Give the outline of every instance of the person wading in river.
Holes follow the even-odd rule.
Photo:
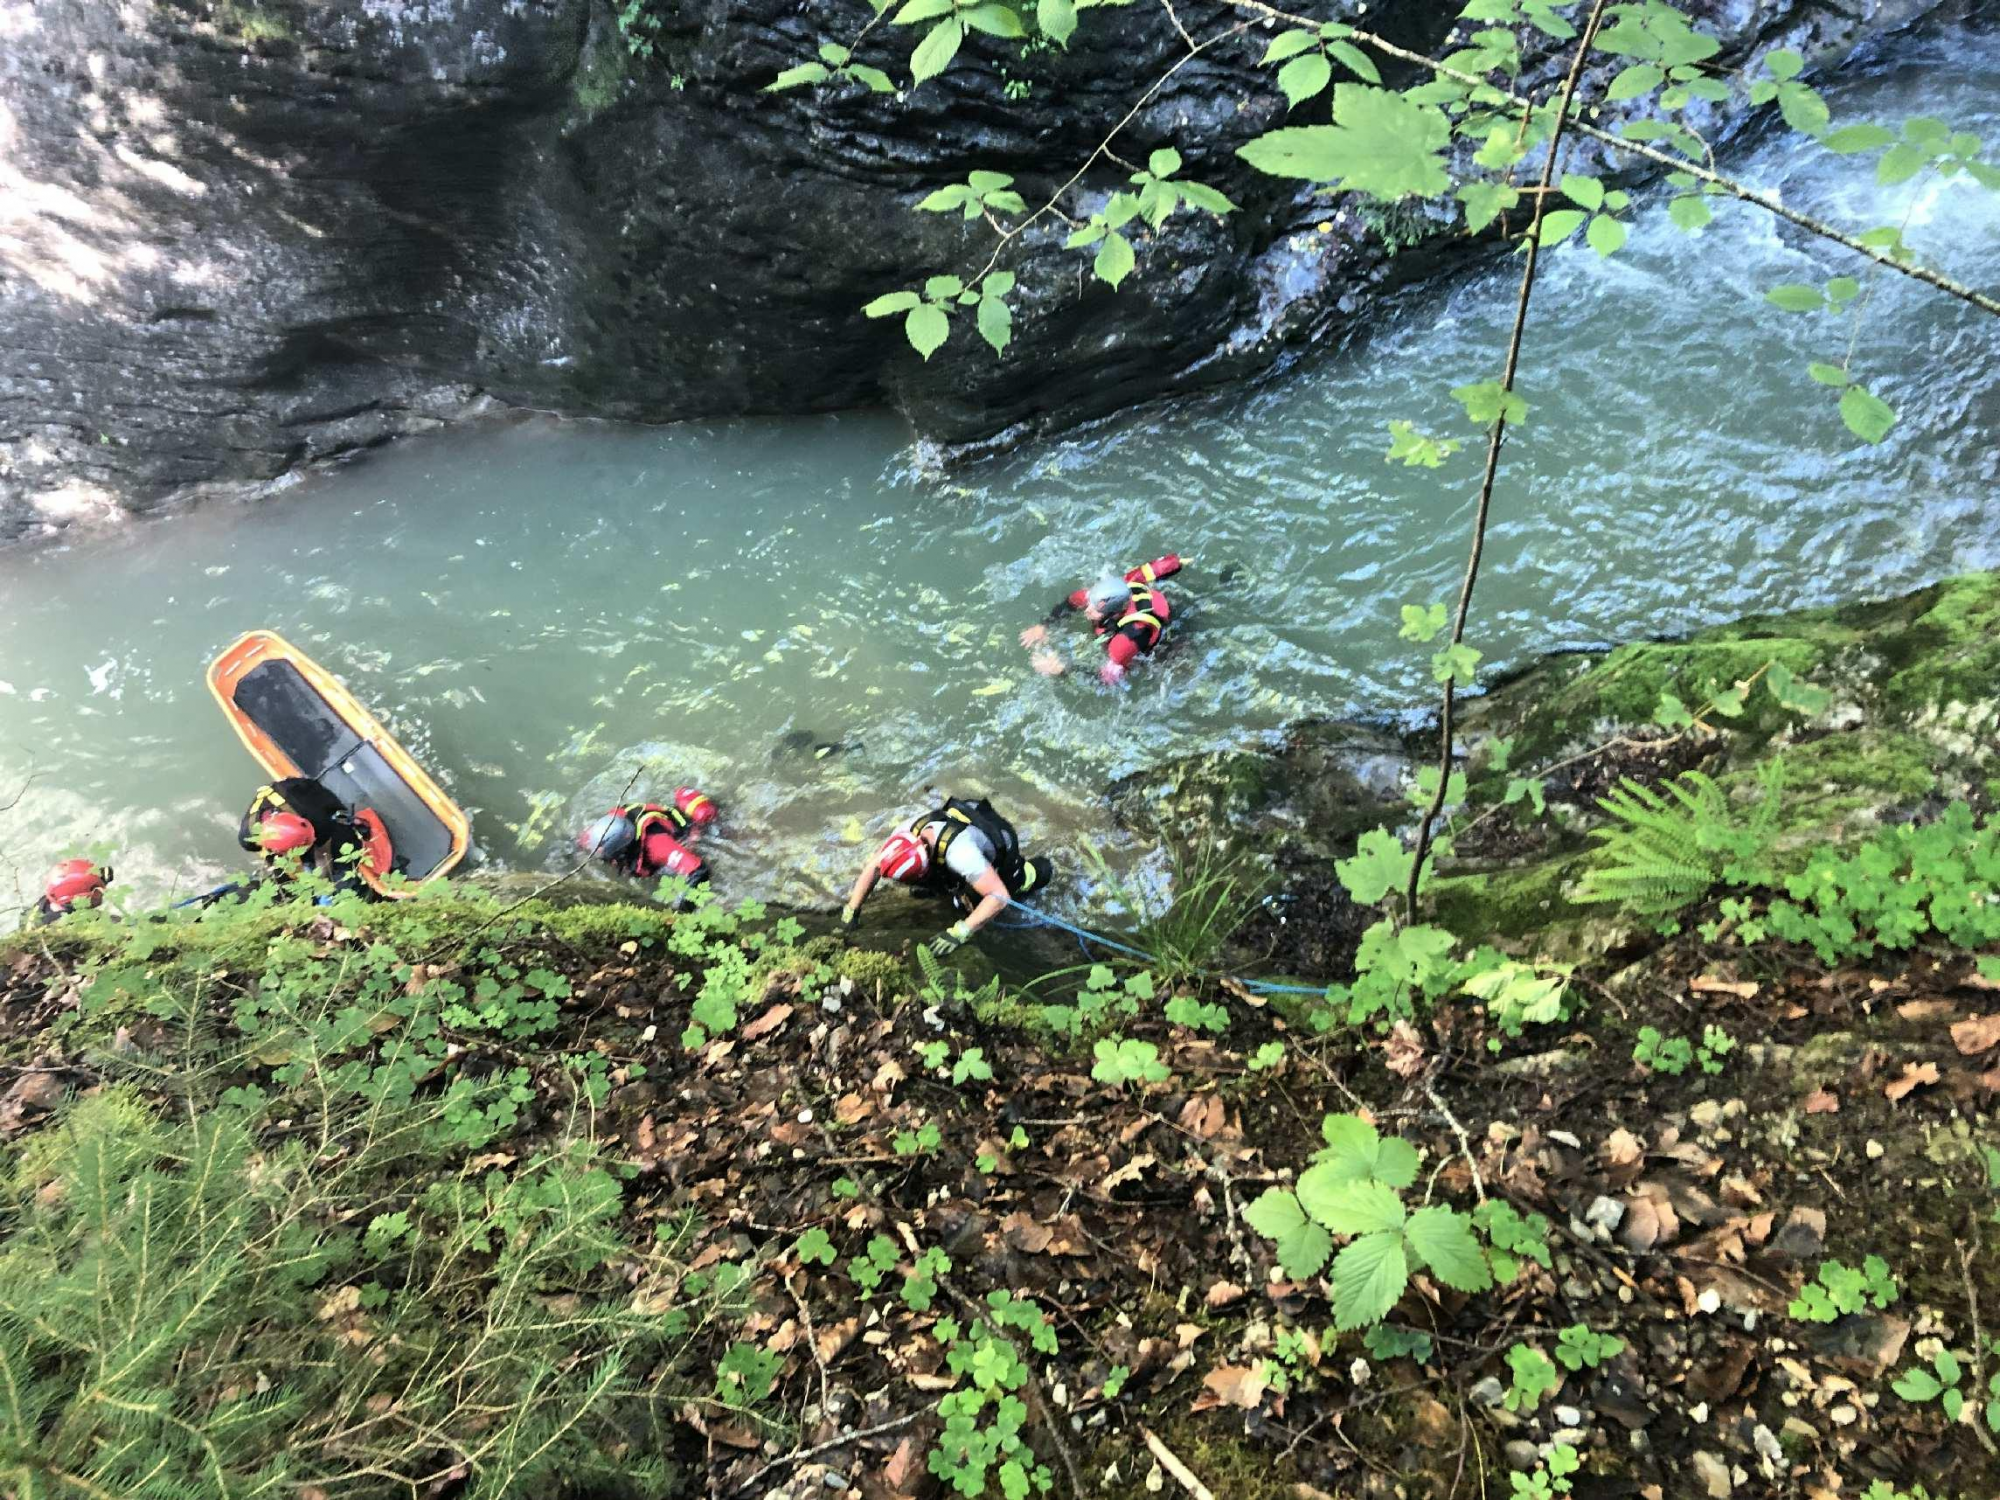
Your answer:
[[[1107,659],[1099,670],[1100,680],[1113,687],[1122,682],[1133,659],[1151,654],[1163,634],[1171,615],[1170,601],[1156,583],[1182,570],[1182,558],[1171,554],[1118,575],[1110,572],[1093,584],[1077,590],[1054,606],[1042,622],[1021,632],[1020,645],[1030,650],[1033,669],[1045,676],[1058,676],[1066,669],[1060,655],[1047,647],[1049,627],[1073,611],[1081,610],[1099,638],[1105,638]]]
[[[97,866],[87,858],[74,858],[59,864],[46,882],[44,895],[36,902],[34,920],[38,926],[52,923],[80,908],[95,908],[103,903],[106,888],[113,879],[111,866]]]
[[[375,870],[385,873],[391,869],[393,856],[386,828],[373,809],[351,810],[315,779],[301,777],[280,779],[257,789],[239,823],[239,846],[261,856],[269,878],[284,880],[304,869],[325,877],[337,890],[369,892],[358,873],[357,864],[365,858]]]
[[[868,895],[882,877],[914,887],[919,894],[948,896],[964,915],[928,944],[932,952],[944,957],[957,949],[1017,897],[1045,888],[1054,872],[1047,859],[1023,859],[1016,829],[983,798],[975,802],[948,797],[943,804],[890,836],[858,876],[840,918],[842,928],[852,928]]]
[[[689,847],[718,816],[717,806],[707,794],[687,786],[675,790],[672,806],[649,802],[616,806],[584,828],[575,838],[578,849],[628,874],[646,878],[657,876],[680,878],[691,887],[705,883],[710,876],[705,862]]]

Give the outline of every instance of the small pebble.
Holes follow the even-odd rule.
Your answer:
[[[1554,1418],[1561,1427],[1576,1428],[1583,1426],[1583,1417],[1581,1411],[1574,1406],[1560,1405],[1554,1408]]]
[[[1886,1149],[1879,1141],[1871,1139],[1866,1142],[1865,1153],[1870,1160],[1878,1160],[1885,1155]]]
[[[1720,1309],[1721,1301],[1719,1293],[1713,1288],[1709,1288],[1700,1293],[1697,1299],[1697,1310],[1704,1314],[1714,1314]]]

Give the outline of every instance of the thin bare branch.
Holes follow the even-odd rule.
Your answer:
[[[1549,197],[1546,191],[1535,194],[1533,214],[1525,239],[1525,261],[1500,386],[1504,405],[1492,425],[1472,531],[1470,550],[1461,585],[1450,641],[1452,647],[1462,643],[1475,588],[1507,424],[1504,399],[1514,388],[1539,258],[1540,230]],[[1429,851],[1432,830],[1447,798],[1453,753],[1456,674],[1455,666],[1444,682],[1441,711],[1438,780],[1431,799],[1419,821],[1405,900],[1406,921],[1415,922],[1420,884]],[[1608,0],[1594,0],[1559,94],[1556,116],[1542,166],[1540,185],[1545,191],[1553,182],[1562,140],[1578,83]]]

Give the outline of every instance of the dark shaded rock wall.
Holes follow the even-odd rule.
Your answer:
[[[651,60],[628,58],[605,0],[0,0],[0,540],[206,491],[258,485],[498,403],[642,420],[891,404],[944,443],[973,444],[1084,421],[1138,401],[1250,374],[1368,310],[1371,294],[1439,262],[1449,225],[1349,211],[1326,232],[1327,206],[1239,168],[1235,147],[1281,120],[1282,100],[1253,66],[1268,37],[1254,28],[1181,67],[1118,139],[1128,161],[1171,141],[1186,157],[1185,174],[1223,186],[1244,208],[1224,221],[1183,211],[1140,246],[1140,271],[1114,294],[1052,233],[1022,235],[1006,256],[1021,277],[1016,348],[999,361],[964,328],[928,366],[858,307],[883,289],[983,261],[990,232],[909,205],[976,166],[1014,172],[1033,203],[1072,170],[1184,47],[1163,5],[1091,10],[1069,53],[972,37],[964,65],[902,98],[842,87],[770,97],[761,87],[828,37],[854,37],[872,13],[863,0],[651,0],[661,25]],[[1840,6],[1701,0],[1741,55],[1780,36],[1827,52],[1922,9],[1926,0],[1848,0]],[[1439,45],[1456,5],[1390,0],[1369,22],[1415,47]],[[906,78],[909,33],[879,26],[861,55]],[[1183,3],[1179,19],[1203,37],[1232,23],[1226,6]],[[1115,166],[1086,180],[1100,196],[1123,183]]]

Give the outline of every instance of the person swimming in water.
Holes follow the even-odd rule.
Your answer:
[[[1099,670],[1100,680],[1110,687],[1123,683],[1131,662],[1154,652],[1171,618],[1171,603],[1157,582],[1180,571],[1184,563],[1178,555],[1171,554],[1125,572],[1122,576],[1109,571],[1096,582],[1073,592],[1051,609],[1043,621],[1021,632],[1020,644],[1031,652],[1032,667],[1044,676],[1060,676],[1066,669],[1061,657],[1048,647],[1049,627],[1071,612],[1082,611],[1097,637],[1106,641],[1106,659]]]

